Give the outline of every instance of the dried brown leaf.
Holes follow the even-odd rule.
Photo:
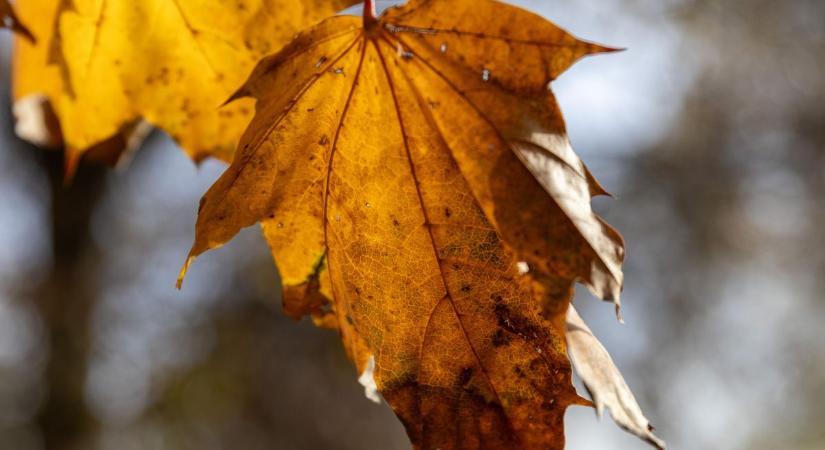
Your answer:
[[[567,335],[568,351],[573,362],[577,373],[581,378],[591,395],[600,418],[605,408],[609,409],[613,419],[618,425],[660,449],[665,449],[665,442],[653,434],[654,429],[647,418],[643,414],[633,394],[607,351],[594,335],[571,304],[567,314]]]

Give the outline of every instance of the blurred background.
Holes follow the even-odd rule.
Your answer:
[[[597,199],[596,208],[627,237],[625,326],[616,323],[612,309],[580,290],[575,304],[610,351],[661,436],[675,449],[825,449],[825,176],[825,2],[818,0],[531,0],[515,1],[585,38],[630,49],[626,52],[584,60],[552,85],[566,115],[574,147],[616,199]],[[0,43],[0,450],[85,449],[408,449],[408,440],[388,407],[367,401],[334,333],[289,320],[280,312],[278,276],[257,227],[245,231],[229,245],[198,260],[181,292],[174,290],[174,280],[191,242],[198,198],[225,168],[214,161],[196,167],[160,132],[152,135],[125,171],[83,166],[70,188],[61,184],[62,155],[34,148],[14,137],[9,102],[9,34],[4,31]],[[568,449],[646,449],[646,445],[584,408],[572,408],[567,415]]]

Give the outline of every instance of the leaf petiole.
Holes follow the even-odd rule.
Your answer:
[[[374,27],[377,22],[377,18],[374,4],[374,0],[364,0],[363,17],[363,21],[364,29],[368,30]]]

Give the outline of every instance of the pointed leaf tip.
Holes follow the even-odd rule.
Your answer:
[[[82,153],[71,147],[67,147],[65,151],[64,164],[63,183],[65,187],[71,186],[78,169],[81,159]]]
[[[624,47],[612,47],[601,45],[596,46],[599,48],[598,53],[616,53],[623,52],[628,50],[628,48]]]
[[[246,85],[243,85],[237,90],[218,107],[222,108],[239,99],[249,96],[249,94],[246,88]]]
[[[176,283],[176,289],[181,290],[186,275],[189,268],[196,258],[196,257],[190,254],[187,258],[180,271]]]
[[[623,52],[628,49],[624,47],[614,47],[601,44],[596,42],[585,40],[584,42],[589,45],[589,54],[615,53]]]

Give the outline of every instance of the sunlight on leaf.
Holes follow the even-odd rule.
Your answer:
[[[581,41],[534,14],[495,1],[417,1],[387,11],[381,18],[334,17],[306,31],[279,52],[262,60],[233,99],[256,98],[256,114],[241,140],[232,165],[202,199],[195,242],[180,278],[197,255],[224,244],[242,228],[261,221],[285,286],[285,306],[292,315],[310,314],[319,325],[337,328],[361,374],[374,354],[376,386],[404,423],[416,448],[471,449],[483,443],[492,448],[559,449],[564,447],[563,414],[570,404],[591,404],[574,393],[565,341],[565,317],[574,282],[580,280],[599,296],[619,304],[623,239],[592,212],[589,197],[605,193],[569,146],[560,111],[547,85],[581,57],[613,49]],[[521,274],[519,261],[530,270]]]
[[[219,107],[245,78],[257,60],[288,42],[297,31],[318,21],[355,2],[347,0],[317,0],[297,2],[282,0],[197,1],[189,0],[157,0],[133,2],[97,0],[28,0],[20,14],[50,39],[41,39],[36,46],[18,45],[15,80],[25,85],[16,92],[43,93],[50,98],[61,127],[71,165],[89,149],[127,130],[142,119],[169,133],[195,161],[211,156],[229,161],[240,135],[252,116],[252,101],[242,101],[224,108]]]

